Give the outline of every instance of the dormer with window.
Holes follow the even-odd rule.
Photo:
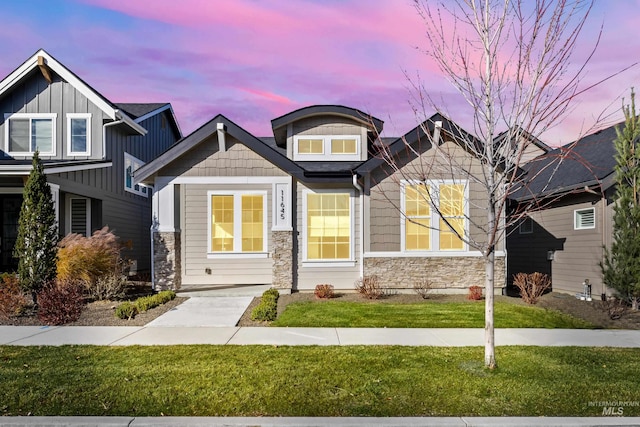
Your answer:
[[[382,130],[382,121],[355,109],[343,106],[322,105],[303,108],[272,120],[272,126],[277,147],[286,148],[287,157],[297,162],[340,162],[344,161],[353,162],[360,162],[368,159],[369,144],[376,139]]]

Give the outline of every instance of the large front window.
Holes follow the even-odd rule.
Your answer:
[[[55,154],[55,126],[56,114],[28,114],[18,113],[16,114],[5,114],[5,132],[6,150],[11,154],[31,154],[38,150],[41,154],[50,155]]]
[[[307,240],[306,245],[306,257],[308,261],[351,260],[351,236],[352,232],[351,207],[350,193],[308,193],[306,197],[306,234]]]
[[[209,253],[261,253],[266,252],[266,194],[259,194],[238,192],[223,194],[210,193],[210,234]]]
[[[427,182],[423,183],[404,183],[403,188],[403,251],[460,251],[465,250],[465,243],[460,237],[466,235],[465,202],[465,185],[461,183],[445,182]]]

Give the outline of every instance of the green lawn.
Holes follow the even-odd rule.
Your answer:
[[[224,416],[409,416],[600,416],[603,408],[589,403],[608,401],[638,402],[640,394],[640,350],[561,347],[497,347],[498,369],[490,372],[481,367],[484,349],[380,346],[325,347],[228,346],[201,346],[158,347],[99,347],[93,346],[25,347],[0,346],[0,415],[37,415]],[[626,407],[623,415],[640,415],[640,407]]]
[[[432,302],[415,304],[365,303],[329,300],[320,302],[305,301],[289,304],[284,311],[271,325],[285,327],[379,327],[430,328],[484,328],[484,302],[448,302],[444,303]],[[495,327],[500,328],[593,328],[590,323],[562,313],[537,307],[525,306],[495,301],[494,306]]]

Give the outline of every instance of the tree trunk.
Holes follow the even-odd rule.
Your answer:
[[[491,250],[485,258],[485,367],[491,369],[495,369],[497,366],[495,354],[494,317],[494,280],[495,258],[495,251]]]

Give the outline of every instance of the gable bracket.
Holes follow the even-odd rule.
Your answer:
[[[38,56],[37,59],[37,63],[40,70],[47,82],[50,84],[52,83],[52,79],[51,70],[47,64],[46,59],[42,56]]]

